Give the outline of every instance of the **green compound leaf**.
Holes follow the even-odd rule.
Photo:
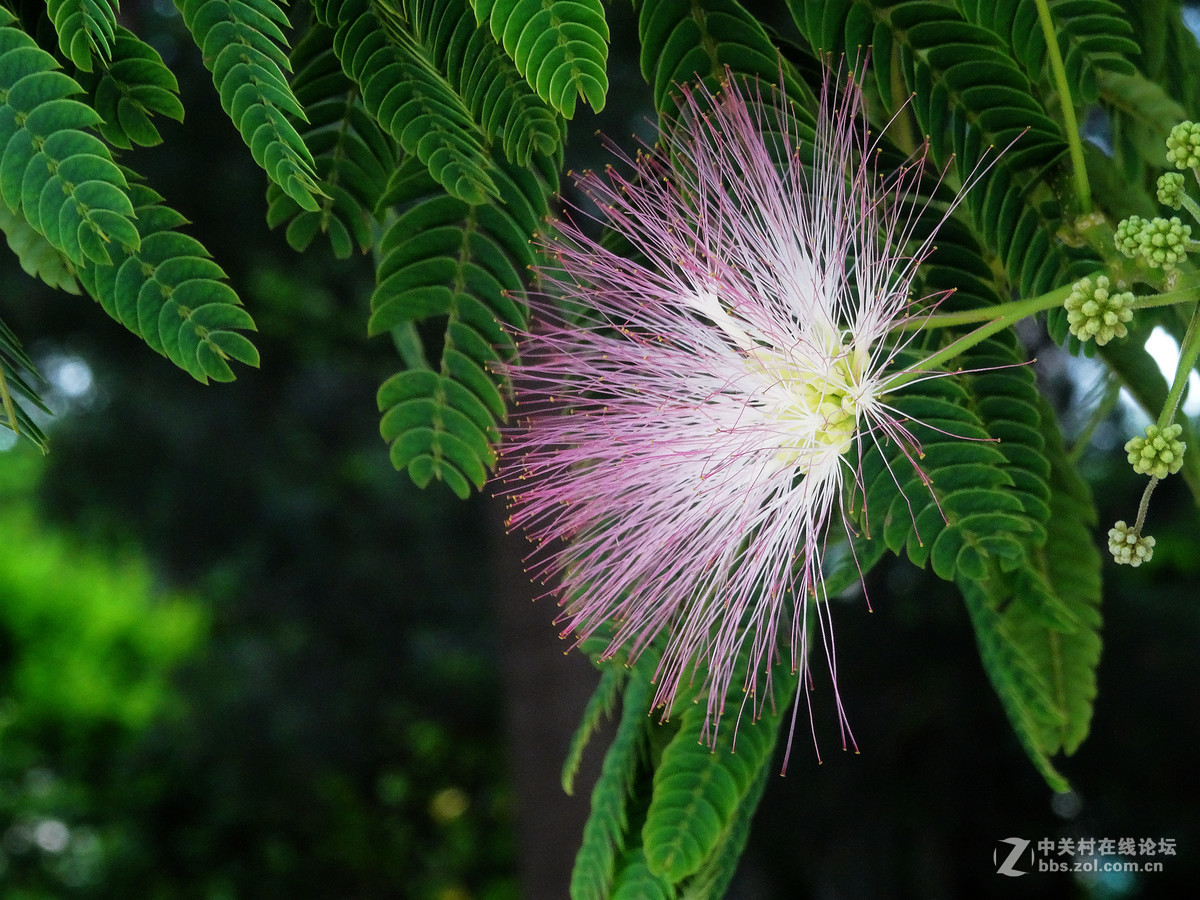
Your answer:
[[[581,98],[597,112],[604,108],[608,88],[607,65],[609,30],[601,0],[472,0],[478,23],[488,22],[493,37],[539,97],[568,119],[573,117],[577,100]]]
[[[608,896],[608,900],[673,900],[676,894],[669,880],[655,873],[647,860],[644,848],[635,846],[623,857],[624,864],[614,883],[612,893]]]
[[[867,525],[878,538],[880,510],[885,510],[881,536],[888,547],[922,565],[928,559],[937,574],[959,585],[974,627],[983,665],[1022,746],[1052,789],[1065,791],[1067,784],[1050,759],[1059,752],[1072,752],[1086,734],[1095,692],[1095,672],[1099,656],[1099,559],[1088,530],[1096,517],[1085,485],[1069,465],[1051,412],[1039,395],[1032,371],[1016,365],[1022,354],[1014,336],[1006,332],[978,345],[964,357],[965,374],[906,388],[893,404],[915,422],[911,429],[925,451],[921,463],[932,484],[926,488],[918,475],[898,490],[885,465],[902,481],[906,458],[898,448],[872,448],[864,455]],[[939,431],[970,440],[934,437]]]
[[[1039,633],[1039,639],[1044,642],[1036,657],[1051,687],[1054,701],[1063,714],[1057,733],[1043,736],[1042,746],[1049,752],[1075,753],[1088,733],[1097,690],[1096,676],[1101,650],[1101,555],[1090,534],[1098,519],[1090,488],[1070,463],[1049,407],[1043,406],[1043,419],[1047,453],[1051,463],[1051,514],[1048,524],[1049,536],[1040,561],[1050,586],[1077,625],[1072,629]]]
[[[974,625],[984,667],[1022,746],[1050,786],[1058,792],[1069,789],[1050,759],[1060,753],[1073,754],[1088,733],[1096,691],[1096,672],[1100,655],[1100,555],[1089,532],[1097,519],[1089,489],[1068,461],[1050,407],[1040,400],[1045,456],[1050,460],[1050,514],[1046,544],[1035,552],[1029,568],[1008,573],[990,572],[988,580],[958,580]]]
[[[404,152],[419,159],[438,183],[454,197],[475,205],[498,196],[494,168],[483,146],[483,138],[462,99],[432,63],[427,52],[415,39],[405,18],[394,15],[386,16],[387,6],[374,7],[365,0],[321,0],[313,6],[319,22],[335,30],[334,49],[347,76],[357,85],[366,109],[401,146]]]
[[[161,143],[162,138],[152,120],[153,115],[163,115],[178,121],[183,121],[184,109],[178,97],[178,82],[157,51],[126,29],[118,25],[111,59],[89,75],[81,75],[81,83],[90,95],[92,106],[103,119],[96,127],[108,143],[122,149],[131,149],[134,145],[149,146]]]
[[[296,98],[306,107],[307,123],[295,122],[313,156],[323,192],[316,210],[305,210],[278,185],[268,186],[268,224],[273,228],[287,222],[286,238],[295,251],[304,251],[318,234],[325,234],[337,258],[347,258],[357,249],[364,253],[373,247],[383,223],[373,213],[396,165],[396,149],[393,141],[367,112],[356,85],[345,76],[333,49],[334,31],[315,23],[293,51],[291,62],[297,72],[292,85]]]
[[[911,420],[907,426],[920,449],[919,472],[906,449],[894,444],[870,446],[863,454],[863,484],[868,485],[861,531],[868,537],[881,540],[895,553],[905,552],[916,565],[930,563],[938,576],[952,581],[961,568],[976,573],[985,570],[990,559],[1003,559],[1007,565],[1018,564],[1025,554],[1025,546],[1034,527],[1025,514],[1021,502],[1010,491],[1013,483],[1004,454],[970,407],[968,394],[957,380],[949,377],[908,386],[891,402],[897,411]]]
[[[736,872],[740,858],[748,840],[752,821],[766,787],[771,771],[771,755],[766,755],[763,760],[756,779],[736,809],[715,849],[692,877],[686,883],[680,896],[682,900],[719,900],[723,898]]]
[[[710,737],[706,704],[693,704],[682,713],[679,731],[665,748],[654,772],[652,797],[641,832],[648,870],[674,886],[705,868],[705,878],[720,879],[722,870],[733,862],[722,854],[731,853],[734,861],[742,848],[736,837],[748,797],[761,791],[760,779],[764,769],[770,765],[782,718],[798,682],[794,676],[778,674],[778,697],[786,698],[783,704],[767,702],[761,717],[753,720],[750,711],[756,701],[742,693],[740,684],[733,685],[726,699],[730,709],[746,709],[739,723],[734,714],[719,723],[714,740]]]
[[[1069,790],[1069,784],[1054,767],[1047,753],[1040,744],[1039,736],[1044,730],[1061,725],[1048,686],[1038,672],[1035,663],[1016,640],[1007,632],[999,611],[1011,598],[997,579],[991,580],[964,580],[960,586],[976,636],[983,665],[1020,743],[1049,786],[1057,792]]]
[[[12,431],[32,444],[44,453],[48,448],[47,437],[33,420],[27,407],[32,406],[49,416],[50,411],[38,394],[30,381],[41,380],[32,361],[25,352],[19,340],[0,318],[0,425]]]
[[[525,171],[497,172],[497,184],[506,203],[471,205],[440,192],[430,176],[410,159],[401,165],[383,202],[404,209],[381,241],[377,285],[371,301],[370,334],[395,333],[427,318],[446,316],[438,369],[419,368],[397,373],[382,386],[377,397],[381,416],[381,433],[390,446],[391,461],[399,469],[406,469],[419,487],[441,479],[462,498],[483,485],[496,460],[495,449],[510,387],[497,369],[515,350],[507,329],[523,329],[525,320],[523,272],[533,259],[527,241],[546,209],[542,186]]]
[[[1187,119],[1189,113],[1160,84],[1140,74],[1127,75],[1103,72],[1099,78],[1100,100],[1112,123],[1112,162],[1120,172],[1119,191],[1116,195],[1099,188],[1096,192],[1097,198],[1119,218],[1130,213],[1141,214],[1148,218],[1158,214],[1158,208],[1144,188],[1150,168],[1157,170],[1166,167],[1165,140],[1174,125]],[[1124,195],[1138,190],[1146,207],[1138,208],[1133,199]],[[1093,159],[1089,159],[1089,175],[1094,181]],[[1107,163],[1109,159],[1097,151],[1095,155]]]
[[[535,153],[548,157],[559,157],[565,135],[565,122],[533,90],[496,42],[487,28],[478,27],[468,0],[406,0],[405,5],[416,38],[426,50],[432,63],[445,75],[490,140],[499,143],[508,161],[524,168]]]
[[[883,125],[911,99],[911,109],[921,133],[928,138],[932,159],[942,166],[952,163],[960,182],[974,181],[966,200],[979,240],[999,257],[1012,288],[1023,296],[1037,296],[1099,264],[1087,251],[1070,248],[1057,236],[1063,219],[1062,201],[1051,185],[1066,156],[1067,146],[1058,123],[1051,118],[1010,47],[993,30],[965,20],[952,6],[927,2],[895,3],[867,0],[833,0],[817,4],[788,0],[795,22],[813,46],[858,59],[862,47],[871,46],[875,86],[886,108],[877,124]],[[1066,334],[1065,314],[1061,326],[1063,340]]]
[[[105,145],[87,130],[100,122],[95,111],[72,97],[83,92],[79,84],[58,70],[58,63],[19,28],[0,25],[0,197],[12,213],[20,214],[31,229],[45,237],[47,242],[75,266],[110,263],[110,250],[123,247],[136,248],[139,241],[124,177]]]
[[[1073,102],[1077,107],[1095,103],[1099,94],[1099,80],[1106,72],[1130,76],[1137,71],[1130,58],[1141,53],[1125,11],[1110,0],[1050,0],[1048,5]],[[1047,46],[1035,3],[1024,0],[957,0],[957,5],[967,20],[996,34],[1009,48],[1014,58],[1034,81],[1043,83],[1047,91],[1055,91],[1049,69]]]
[[[621,665],[607,664],[601,666],[601,679],[590,699],[569,746],[562,772],[562,786],[565,793],[570,796],[574,794],[574,782],[587,744],[605,720],[610,718],[628,678],[628,672]]]
[[[652,654],[645,654],[629,671],[622,701],[622,713],[612,742],[605,756],[600,775],[591,794],[591,812],[584,828],[583,839],[575,860],[570,886],[571,900],[610,900],[618,858],[625,851],[629,827],[629,801],[634,789],[640,756],[645,752],[648,730],[654,727],[648,712],[653,689],[651,679],[655,663]],[[622,663],[614,662],[608,665],[618,667]]]
[[[321,193],[312,156],[287,116],[304,119],[304,110],[291,91],[286,74],[290,70],[287,56],[288,42],[284,29],[291,27],[285,11],[273,0],[177,0],[177,6],[202,53],[205,66],[210,70],[224,110],[235,124],[259,166],[302,208],[316,211]]]
[[[93,57],[111,59],[118,29],[116,19],[119,3],[115,0],[47,0],[47,14],[57,33],[61,52],[79,71],[88,72],[92,71]]]
[[[778,52],[760,22],[735,0],[643,0],[639,5],[638,27],[641,44],[640,66],[642,75],[653,87],[656,108],[661,111],[673,109],[672,93],[682,85],[701,78],[712,88],[726,78],[726,69],[740,75],[753,77],[769,88],[780,83],[780,60]],[[787,84],[789,95],[798,98],[803,89],[790,77]]]
[[[23,217],[12,212],[4,203],[0,201],[0,229],[5,235],[9,247],[17,257],[24,271],[28,274],[41,280],[49,286],[73,294],[81,293],[75,275],[76,267],[40,233],[33,229]]]
[[[233,361],[256,367],[259,363],[259,353],[242,332],[255,330],[253,320],[241,306],[239,298],[224,280],[225,274],[198,241],[175,230],[186,221],[179,213],[160,204],[162,198],[146,186],[135,184],[129,189],[144,236],[137,251],[126,252],[110,265],[89,267],[79,273],[83,285],[108,313],[200,382],[234,380]]]

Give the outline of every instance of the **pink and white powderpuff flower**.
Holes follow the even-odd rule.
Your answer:
[[[532,299],[535,326],[520,339],[519,361],[508,369],[517,390],[518,422],[507,438],[502,472],[511,507],[510,527],[520,527],[538,547],[532,556],[537,576],[555,582],[564,634],[580,643],[598,631],[611,637],[606,653],[635,657],[653,643],[661,648],[655,703],[669,711],[677,698],[707,701],[710,726],[720,720],[730,682],[737,676],[757,709],[770,698],[770,668],[787,646],[792,666],[807,675],[811,620],[836,675],[821,565],[834,513],[852,530],[845,508],[862,483],[851,462],[866,436],[900,441],[915,461],[919,448],[886,398],[899,384],[932,374],[896,364],[905,342],[891,333],[900,319],[929,312],[910,295],[916,268],[931,249],[930,238],[913,236],[918,208],[897,202],[912,193],[925,160],[916,158],[891,175],[880,175],[856,84],[838,88],[830,75],[823,90],[809,164],[803,163],[794,112],[781,90],[766,98],[729,81],[715,94],[702,87],[683,90],[678,115],[663,127],[658,146],[620,160],[632,174],[586,172],[576,180],[599,211],[591,214],[633,247],[627,256],[609,250],[568,218],[556,223],[539,242],[554,264],[539,271],[546,291]],[[833,696],[847,737],[835,676]]]

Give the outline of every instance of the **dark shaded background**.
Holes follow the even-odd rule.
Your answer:
[[[112,728],[79,734],[53,723],[20,735],[37,757],[0,763],[0,833],[12,837],[32,771],[48,771],[71,788],[59,817],[116,835],[91,881],[67,883],[45,850],[1,841],[0,897],[565,898],[567,873],[586,809],[587,785],[569,802],[558,787],[558,766],[593,679],[586,662],[562,655],[548,603],[533,604],[519,564],[521,541],[502,535],[500,502],[480,497],[463,504],[437,485],[422,493],[390,468],[378,431],[373,392],[400,364],[385,340],[365,341],[369,262],[336,263],[324,250],[297,257],[264,225],[263,178],[215,102],[210,79],[171,18],[130,2],[134,30],[156,40],[180,78],[188,123],[162,125],[167,146],[128,158],[182,212],[227,271],[259,324],[263,367],[231,385],[202,387],[146,348],[88,300],[49,293],[22,276],[10,257],[0,262],[0,313],[40,361],[84,360],[96,386],[57,418],[38,501],[47,520],[101,548],[140,544],[162,584],[189,588],[212,610],[207,643],[176,675],[182,710],[135,734]],[[731,896],[749,898],[1172,897],[1185,895],[1198,874],[1196,649],[1199,626],[1195,506],[1170,480],[1156,494],[1149,528],[1159,539],[1153,566],[1105,573],[1105,650],[1092,737],[1063,767],[1078,794],[1056,803],[1015,742],[979,663],[967,616],[952,588],[906,565],[884,564],[867,584],[874,612],[858,597],[835,608],[841,688],[862,753],[841,751],[831,705],[819,726],[821,765],[800,728],[787,777],[771,782]],[[994,873],[997,841],[1009,837],[1173,838],[1178,849],[1161,874],[1094,879],[1038,874],[1009,879]],[[1102,526],[1132,514],[1142,487],[1115,444],[1084,459],[1099,494]],[[643,127],[645,89],[632,61],[614,51],[612,105],[600,125],[618,138]],[[1061,407],[1081,401],[1046,348],[1032,348]],[[599,159],[588,121],[573,125],[571,150],[578,166]],[[615,48],[633,45],[625,8],[614,4]],[[0,695],[10,690],[0,654]]]

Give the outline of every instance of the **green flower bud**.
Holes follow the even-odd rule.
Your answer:
[[[1197,168],[1200,164],[1200,124],[1189,121],[1184,121],[1173,127],[1166,141],[1168,161],[1172,163],[1179,169]]]
[[[1122,520],[1115,523],[1108,533],[1108,547],[1115,561],[1119,564],[1135,567],[1151,560],[1156,540],[1150,536],[1142,536],[1134,531]]]
[[[1161,175],[1157,182],[1157,198],[1160,203],[1177,210],[1181,208],[1182,203],[1180,198],[1184,190],[1184,176],[1177,172],[1169,172]]]
[[[1130,216],[1118,224],[1115,236],[1115,245],[1126,257],[1143,259],[1152,268],[1172,269],[1185,259],[1192,230],[1177,217],[1166,219],[1157,217],[1148,221],[1137,216]]]
[[[1133,258],[1137,255],[1140,244],[1140,235],[1146,220],[1137,215],[1132,215],[1118,222],[1114,240],[1116,248],[1126,257]]]
[[[1161,430],[1154,423],[1146,427],[1146,437],[1134,437],[1125,446],[1128,460],[1138,474],[1147,474],[1161,479],[1178,472],[1182,465],[1186,444],[1177,439],[1182,432],[1182,425],[1172,424]]]
[[[1083,342],[1094,338],[1098,346],[1103,346],[1115,337],[1122,338],[1127,334],[1126,324],[1133,318],[1133,305],[1136,299],[1132,292],[1120,292],[1110,295],[1110,280],[1105,276],[1099,276],[1094,284],[1088,277],[1076,282],[1065,302],[1070,332]]]

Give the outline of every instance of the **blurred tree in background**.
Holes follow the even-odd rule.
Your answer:
[[[217,104],[209,77],[170,3],[124,3],[122,16],[159,49],[180,82],[187,124],[159,123],[167,147],[123,156],[187,215],[255,313],[264,365],[231,384],[204,388],[115,325],[92,303],[46,290],[0,255],[0,310],[48,378],[53,450],[43,463],[18,447],[0,452],[0,891],[4,898],[393,898],[497,900],[519,896],[515,792],[507,768],[501,671],[516,651],[500,639],[496,578],[486,563],[494,524],[479,497],[463,503],[438,486],[422,493],[392,469],[379,436],[374,390],[396,368],[394,348],[361,336],[374,274],[368,260],[337,263],[318,243],[301,257],[265,226],[265,181]],[[1079,793],[1056,801],[1027,763],[981,670],[966,614],[950,586],[904,565],[884,565],[868,581],[873,615],[858,596],[836,607],[841,686],[863,754],[841,754],[822,741],[823,765],[808,757],[801,727],[787,780],[772,779],[731,897],[1178,897],[1200,877],[1194,710],[1200,706],[1193,670],[1200,615],[1194,596],[1200,558],[1194,549],[1195,511],[1180,484],[1165,484],[1156,498],[1159,542],[1153,568],[1106,572],[1106,649],[1092,738],[1064,768]],[[1096,880],[1068,875],[1005,879],[995,874],[996,841],[1012,835],[1174,838],[1180,850],[1159,875]],[[1142,488],[1116,449],[1128,426],[1104,426],[1083,466],[1097,489],[1102,523],[1129,514]],[[642,127],[650,102],[634,61],[618,53],[634,29],[627,11],[613,3],[612,99],[602,127],[618,136]],[[1036,347],[1042,380],[1068,409],[1082,390],[1051,347]],[[547,680],[527,704],[547,711],[574,686]],[[549,654],[558,654],[549,607],[538,606]],[[578,140],[570,153],[586,163],[595,148]],[[579,841],[575,833],[558,835],[567,860]],[[540,756],[561,761],[566,736]],[[555,813],[526,807],[526,819]]]

